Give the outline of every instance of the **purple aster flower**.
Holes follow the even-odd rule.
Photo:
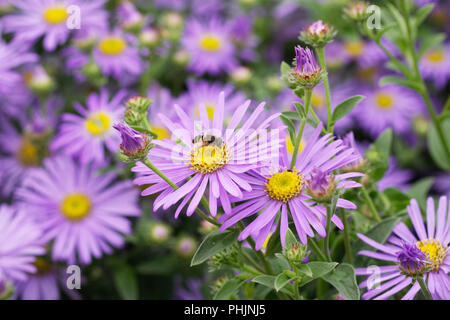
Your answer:
[[[142,197],[160,192],[154,203],[154,212],[160,208],[167,209],[181,200],[175,214],[176,218],[191,199],[187,209],[187,215],[191,216],[199,205],[201,199],[205,193],[209,194],[209,211],[214,217],[217,213],[218,199],[226,212],[231,212],[231,195],[238,198],[243,195],[242,190],[251,190],[247,173],[251,169],[258,169],[275,156],[272,150],[278,146],[278,141],[269,141],[255,150],[255,145],[245,141],[255,141],[256,136],[267,137],[266,129],[271,121],[277,118],[280,114],[275,114],[265,119],[253,130],[252,126],[264,109],[264,103],[260,104],[249,118],[244,121],[244,116],[250,104],[249,100],[236,109],[227,127],[224,130],[225,94],[223,91],[219,97],[212,122],[209,118],[204,104],[199,109],[199,121],[191,122],[190,117],[177,105],[173,106],[179,118],[179,122],[173,122],[161,113],[160,118],[173,135],[172,140],[166,139],[152,141],[157,146],[150,150],[149,157],[156,167],[160,170],[179,187],[176,191],[152,171],[140,162],[131,170],[141,175],[133,181],[139,185],[151,185],[142,192]]]
[[[123,116],[123,109],[121,104],[126,95],[125,91],[121,90],[109,101],[109,95],[106,89],[102,89],[99,94],[93,93],[88,96],[85,107],[79,103],[75,103],[74,107],[78,114],[66,113],[62,115],[62,123],[60,129],[51,146],[54,151],[61,150],[66,154],[79,158],[81,162],[85,164],[94,161],[99,164],[104,162],[106,157],[104,147],[113,153],[118,151],[120,142],[120,136],[118,132],[113,129],[113,124],[121,120]]]
[[[33,42],[44,36],[43,44],[46,51],[51,51],[55,50],[57,46],[66,42],[72,30],[68,27],[68,21],[71,14],[68,9],[72,5],[76,5],[80,8],[80,12],[82,16],[80,28],[89,28],[90,24],[98,25],[101,20],[105,21],[105,13],[101,8],[105,1],[87,1],[52,0],[16,0],[13,5],[19,10],[17,13],[6,16],[3,20],[7,32],[14,32],[19,39]]]
[[[371,268],[362,268],[356,269],[356,274],[372,276],[372,285],[368,285],[368,279],[360,284],[361,289],[367,287],[368,291],[362,295],[362,299],[386,299],[406,288],[410,287],[407,293],[403,296],[403,300],[412,300],[420,289],[420,285],[405,273],[410,268],[413,273],[421,271],[422,263],[426,265],[426,272],[424,276],[433,299],[450,299],[450,278],[447,274],[450,270],[450,256],[448,252],[448,245],[450,238],[450,203],[446,197],[441,197],[436,212],[434,199],[430,197],[427,202],[426,218],[427,222],[425,226],[417,200],[413,199],[407,209],[416,234],[415,236],[403,222],[398,223],[389,237],[386,244],[381,244],[361,234],[357,236],[366,243],[379,251],[378,252],[366,250],[360,251],[359,254],[396,264],[377,267],[381,274],[377,277],[373,277]],[[414,246],[424,254],[425,258],[416,250]]]
[[[304,80],[308,80],[312,78],[314,79],[320,75],[322,70],[320,66],[316,62],[313,52],[308,48],[305,49],[300,46],[295,46],[295,66],[293,71],[293,75],[295,78],[299,78]]]
[[[110,172],[100,175],[95,172],[97,166],[91,165],[79,165],[70,158],[58,157],[45,160],[43,167],[31,171],[24,180],[22,186],[17,192],[17,198],[28,211],[36,213],[36,220],[44,231],[42,238],[45,242],[53,241],[52,250],[52,259],[56,261],[62,260],[71,263],[78,261],[84,264],[89,264],[93,257],[98,258],[104,253],[110,254],[113,248],[123,247],[124,241],[122,234],[128,234],[132,231],[130,222],[126,217],[138,216],[140,212],[137,206],[137,192],[129,181],[112,183],[117,177],[116,173]]]
[[[111,76],[117,79],[121,79],[124,75],[130,77],[137,77],[142,71],[144,69],[139,52],[136,46],[138,41],[130,35],[125,34],[117,29],[111,32],[105,32],[99,36],[98,42],[93,51],[93,56],[94,60],[99,66],[104,75]]]
[[[188,91],[179,97],[177,103],[185,108],[185,111],[192,116],[199,116],[199,108],[204,104],[206,108],[209,120],[212,120],[214,115],[215,109],[217,107],[219,94],[223,91],[227,102],[227,107],[225,111],[225,119],[229,118],[237,108],[245,102],[246,98],[244,94],[238,91],[230,84],[223,85],[223,84],[217,82],[213,83],[205,81],[200,81],[188,80],[187,85]]]
[[[132,2],[128,1],[123,1],[119,6],[118,10],[118,14],[119,22],[120,26],[126,30],[130,30],[137,29],[142,26],[145,22],[146,18],[140,13]]]
[[[379,191],[383,191],[388,188],[396,188],[406,192],[409,187],[409,182],[413,176],[413,172],[409,170],[404,170],[399,168],[395,158],[391,157],[389,160],[388,168],[383,178],[377,182]]]
[[[450,44],[446,44],[445,46],[438,48],[433,49],[426,52],[421,59],[419,67],[421,73],[426,79],[430,79],[435,83],[438,88],[444,88],[450,78]]]
[[[231,38],[237,49],[240,58],[244,60],[249,61],[255,60],[257,55],[255,49],[259,42],[257,37],[252,33],[253,23],[252,18],[248,16],[243,15],[237,17],[230,21],[230,34]]]
[[[366,129],[371,135],[376,136],[390,126],[397,134],[405,134],[412,131],[412,121],[414,117],[422,113],[423,107],[422,100],[412,90],[401,87],[397,85],[387,85],[375,90],[371,90],[365,93],[366,97],[355,110],[355,115],[362,127]]]
[[[346,62],[350,62],[355,61],[359,66],[364,68],[378,66],[388,60],[388,58],[382,50],[378,46],[376,43],[369,41],[364,41],[360,39],[350,39],[343,42],[341,47],[344,54],[344,58]],[[398,52],[395,46],[390,42],[386,40],[382,40],[383,45],[392,53],[397,56]]]
[[[238,201],[245,201],[233,208],[232,212],[224,215],[219,220],[222,224],[220,231],[225,230],[243,219],[261,212],[243,231],[239,236],[239,240],[243,240],[250,236],[255,239],[257,251],[261,248],[271,229],[276,223],[277,213],[281,210],[281,222],[280,237],[283,247],[285,243],[285,236],[288,225],[288,207],[302,245],[307,243],[307,237],[314,237],[314,228],[322,238],[326,235],[325,225],[326,221],[326,208],[316,203],[305,192],[307,183],[311,180],[311,176],[314,169],[330,174],[334,171],[358,160],[360,156],[356,154],[353,149],[344,147],[342,140],[335,140],[331,133],[319,138],[322,127],[320,123],[299,154],[293,170],[289,170],[290,162],[285,148],[281,155],[279,163],[262,173],[254,173],[250,181],[253,185],[251,191],[246,191]],[[360,187],[359,183],[347,179],[355,177],[360,177],[364,175],[357,172],[341,174],[335,174],[337,188],[349,188]],[[355,205],[350,201],[340,198],[337,202],[337,206],[347,209],[356,209]],[[342,230],[344,226],[336,214],[330,220]]]
[[[189,53],[191,57],[189,69],[198,74],[202,74],[207,73],[215,75],[224,72],[231,72],[237,66],[237,62],[235,58],[235,48],[230,38],[229,24],[225,24],[217,18],[212,18],[207,22],[203,22],[193,19],[187,22],[186,29],[182,39],[182,43],[184,47]]]
[[[29,213],[6,205],[0,205],[0,274],[4,275],[8,281],[23,281],[27,279],[27,274],[36,272],[36,268],[33,264],[37,256],[45,254],[45,250],[43,246],[45,243],[42,239],[42,231],[37,224],[33,222]]]

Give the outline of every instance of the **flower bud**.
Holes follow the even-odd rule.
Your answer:
[[[184,258],[188,258],[192,257],[195,252],[197,248],[197,241],[193,238],[189,236],[182,236],[177,242],[175,246],[175,250],[180,256]]]
[[[422,274],[427,271],[428,265],[427,256],[414,244],[403,243],[402,250],[396,253],[397,258],[397,262],[402,273],[409,276],[416,276]]]
[[[160,244],[167,242],[170,236],[172,231],[170,227],[166,224],[161,222],[156,222],[158,223],[153,223],[150,225],[149,232],[149,236],[151,241],[155,243]]]
[[[231,72],[230,77],[233,82],[238,85],[242,85],[248,83],[251,77],[251,70],[248,68],[244,66],[240,66],[236,68]]]
[[[283,248],[283,254],[286,258],[290,264],[297,265],[298,265],[302,264],[305,259],[308,255],[309,253],[305,246],[301,245],[301,243],[299,242],[295,242]]]
[[[288,80],[291,84],[300,88],[312,88],[319,84],[322,79],[324,73],[321,67],[318,65],[312,52],[309,48],[305,49],[297,45],[295,48],[296,55],[294,65],[290,74]]]
[[[181,67],[185,67],[189,63],[190,59],[190,57],[189,53],[185,50],[178,50],[174,55],[173,60],[177,65]]]
[[[413,127],[415,132],[420,136],[426,136],[430,128],[430,124],[428,119],[426,117],[419,115],[421,116],[416,116],[413,120]]]
[[[306,28],[305,31],[302,31],[299,39],[309,45],[318,48],[324,47],[328,43],[332,41],[335,36],[337,32],[330,24],[326,23],[324,24],[320,19]]]
[[[215,225],[205,220],[201,220],[199,230],[199,232],[205,235],[211,232],[217,228]]]
[[[158,31],[156,29],[152,28],[145,28],[139,33],[138,38],[140,43],[144,46],[149,47],[153,47],[157,45],[159,43],[160,39],[160,35]]]
[[[146,158],[151,147],[151,139],[149,135],[137,131],[124,124],[119,123],[113,126],[116,130],[120,132],[122,139],[122,143],[120,144],[120,148],[123,155],[133,162],[139,160]]]
[[[45,95],[49,93],[54,87],[54,82],[53,80],[42,66],[36,66],[27,71],[24,76],[25,82],[31,90],[35,92],[40,95]]]
[[[119,23],[124,30],[133,32],[139,30],[142,26],[145,20],[143,15],[138,11],[132,2],[128,1],[123,1],[120,5],[118,9],[118,13]]]
[[[314,168],[311,173],[311,178],[308,183],[307,190],[308,194],[315,200],[320,203],[321,202],[325,202],[329,201],[332,197],[336,189],[336,185],[335,183],[334,176],[326,173],[317,168]]]
[[[351,19],[356,21],[360,21],[365,20],[368,16],[367,10],[368,6],[367,2],[365,1],[353,1],[344,9],[344,13]]]
[[[127,124],[131,126],[140,126],[142,121],[147,118],[148,109],[152,102],[152,100],[146,97],[140,96],[136,96],[131,98],[126,101],[125,106],[126,110],[124,114],[124,119]]]

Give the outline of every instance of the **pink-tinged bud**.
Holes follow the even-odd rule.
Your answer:
[[[368,5],[366,1],[352,1],[344,10],[345,14],[353,20],[358,21],[365,20],[368,16],[367,10],[368,6]]]
[[[329,201],[332,197],[336,189],[336,185],[335,183],[334,176],[326,173],[317,168],[314,168],[311,174],[311,178],[308,183],[307,190],[308,194],[315,200],[319,202]]]
[[[122,138],[122,142],[120,146],[123,155],[134,161],[145,158],[147,155],[150,148],[150,144],[151,140],[150,136],[145,133],[142,133],[135,130],[124,124],[119,123],[113,126],[116,130],[120,132]]]
[[[307,44],[316,48],[324,47],[327,43],[331,42],[335,36],[337,32],[331,25],[327,23],[323,23],[322,20],[319,20],[308,26],[305,30],[301,32],[299,39]]]

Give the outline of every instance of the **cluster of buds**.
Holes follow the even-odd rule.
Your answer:
[[[151,138],[147,133],[139,132],[122,123],[118,123],[113,126],[116,130],[120,132],[122,140],[120,147],[122,155],[124,156],[126,161],[135,162],[146,158],[151,147]]]
[[[305,262],[305,260],[309,254],[309,252],[306,247],[300,244],[302,243],[298,242],[294,242],[287,245],[287,246],[283,248],[283,254],[286,258],[288,260],[289,264],[293,266],[297,266]]]
[[[178,41],[181,35],[181,33],[183,29],[184,23],[184,19],[182,15],[176,12],[168,12],[162,17],[161,26],[162,30],[161,31],[162,37],[171,41]]]
[[[351,19],[359,22],[364,20],[368,18],[369,14],[368,15],[367,10],[369,6],[367,2],[365,1],[353,1],[345,8],[344,9],[344,13]]]
[[[335,36],[336,36],[337,32],[334,27],[327,23],[323,23],[321,19],[308,26],[305,30],[301,32],[299,39],[305,43],[316,48],[324,47],[327,43],[331,42]]]
[[[125,108],[124,119],[127,124],[133,127],[136,126],[138,127],[142,125],[142,122],[147,120],[148,109],[152,102],[152,100],[146,97],[140,96],[136,96],[127,100],[125,104]]]
[[[220,270],[225,266],[236,266],[238,263],[238,253],[235,247],[231,246],[213,256],[208,262],[209,268],[210,266],[210,271],[212,272],[216,270]]]
[[[309,48],[304,49],[300,46],[296,46],[295,49],[296,56],[294,62],[294,66],[291,71],[288,77],[288,80],[291,85],[298,88],[302,88],[311,89],[320,83],[324,75],[324,71],[317,63],[313,53]]]
[[[334,176],[326,173],[317,168],[313,169],[311,174],[311,178],[308,183],[307,190],[308,193],[316,202],[321,203],[329,202],[333,196],[336,190],[336,185],[335,181]]]

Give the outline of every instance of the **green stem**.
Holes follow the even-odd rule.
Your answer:
[[[365,186],[363,185],[361,188],[362,193],[367,203],[372,214],[374,219],[378,222],[381,222],[381,219],[373,202]]]
[[[325,92],[326,96],[327,114],[327,131],[331,133],[333,132],[334,124],[332,120],[332,116],[331,95],[329,81],[327,70],[326,62],[325,53],[324,47],[318,47],[317,50],[319,62],[321,67],[324,71],[324,75],[323,79]]]
[[[155,173],[171,186],[174,190],[178,190],[178,186],[174,183],[165,175],[147,158],[147,159],[143,161],[144,164]],[[216,220],[209,217],[201,210],[197,207],[195,211],[204,219],[213,224],[217,226],[219,226],[219,224]]]
[[[327,259],[323,254],[319,246],[314,238],[309,238],[308,243],[308,247],[317,255],[320,260],[324,261],[328,260]]]
[[[329,262],[333,262],[332,261],[330,250],[331,220],[331,219],[335,212],[338,198],[338,195],[335,195],[332,200],[332,201],[331,205],[327,206],[326,227],[326,234],[324,246],[324,254]]]
[[[299,149],[304,128],[309,111],[311,102],[312,90],[313,89],[305,89],[305,112],[306,114],[302,118],[300,127],[294,146],[293,156],[292,157],[290,169],[293,169],[295,165]]]
[[[423,278],[423,276],[419,276],[417,279],[418,282],[424,295],[426,300],[433,300],[433,299],[427,287]]]
[[[343,208],[342,211],[342,217],[344,228],[344,243],[346,254],[347,260],[349,264],[353,264],[353,259],[351,246],[350,237],[350,229],[349,231],[350,226],[347,220],[347,216],[346,212]]]

